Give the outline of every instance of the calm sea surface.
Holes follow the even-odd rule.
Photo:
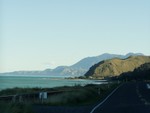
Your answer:
[[[66,79],[62,77],[53,77],[40,75],[36,76],[35,75],[31,76],[32,75],[24,76],[18,76],[15,75],[11,76],[0,76],[0,90],[8,88],[20,87],[23,88],[30,88],[37,87],[44,88],[44,87],[48,88],[62,86],[72,86],[77,85],[81,84],[79,85],[94,84],[99,84],[103,83],[103,81],[97,80],[98,81],[92,80],[76,80]]]

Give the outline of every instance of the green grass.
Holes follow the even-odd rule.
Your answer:
[[[32,109],[32,105],[29,103],[7,103],[3,101],[1,101],[0,104],[0,113],[33,113]]]
[[[114,83],[110,83],[112,84],[107,85],[109,84],[93,85],[88,85],[83,87],[81,86],[69,87],[65,89],[69,89],[72,91],[68,91],[60,93],[55,95],[51,95],[48,99],[43,102],[44,104],[49,105],[58,105],[65,106],[63,105],[72,106],[89,105],[91,105],[99,101],[100,101],[108,95],[112,90],[118,86],[118,84]],[[100,90],[100,94],[98,93]]]
[[[90,103],[94,100],[97,99],[98,95],[99,96],[95,88],[93,87],[94,88],[88,87],[81,87],[79,88],[68,92],[64,92],[59,94],[53,95],[48,98],[49,99],[45,101],[45,104],[52,105],[81,105],[85,104],[83,105]]]

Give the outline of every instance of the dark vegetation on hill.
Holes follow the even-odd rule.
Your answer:
[[[117,78],[113,78],[115,81],[115,79],[124,81],[139,80],[150,80],[150,63],[146,63],[137,68],[132,72],[127,72],[122,74]]]
[[[131,57],[124,59],[115,58],[108,60],[102,61],[98,63],[91,67],[87,73],[84,75],[88,78],[102,79],[112,77],[118,76],[124,73],[135,71],[133,70],[135,69],[142,65],[142,64],[149,63],[150,61],[150,57],[148,56],[131,56]]]

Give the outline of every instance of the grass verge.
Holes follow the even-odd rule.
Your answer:
[[[33,113],[32,108],[33,105],[37,105],[60,106],[83,106],[81,105],[87,106],[85,105],[89,106],[94,104],[104,99],[112,90],[116,88],[119,84],[115,83],[108,83],[110,84],[93,85],[79,86],[79,85],[71,87],[67,86],[54,88],[20,88],[8,89],[0,91],[0,96],[11,95],[27,93],[32,93],[44,91],[56,91],[65,90],[60,93],[52,94],[53,95],[48,95],[48,98],[42,101],[43,102],[39,101],[39,98],[35,99],[34,98],[34,102],[31,98],[30,101],[22,102],[15,102],[15,103],[11,101],[0,101],[0,113]]]

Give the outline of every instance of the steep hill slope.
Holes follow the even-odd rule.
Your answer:
[[[118,77],[117,78],[113,78],[115,81],[115,79],[124,81],[129,80],[127,81],[134,80],[150,80],[150,63],[144,63],[146,64],[142,64],[140,67],[136,68],[133,72],[127,72],[122,74]]]
[[[138,72],[143,71],[145,71],[150,70],[150,63],[146,63],[144,64],[143,64],[139,67],[134,70],[134,71],[138,73]]]
[[[139,67],[141,65],[145,63],[146,63],[150,62],[150,57],[148,56],[132,56],[126,59],[113,58],[113,59],[103,61],[98,63],[91,67],[87,73],[86,72],[85,76],[90,76],[96,78],[102,78],[106,77],[117,76],[121,74],[126,72],[130,72],[134,70],[134,69]]]

